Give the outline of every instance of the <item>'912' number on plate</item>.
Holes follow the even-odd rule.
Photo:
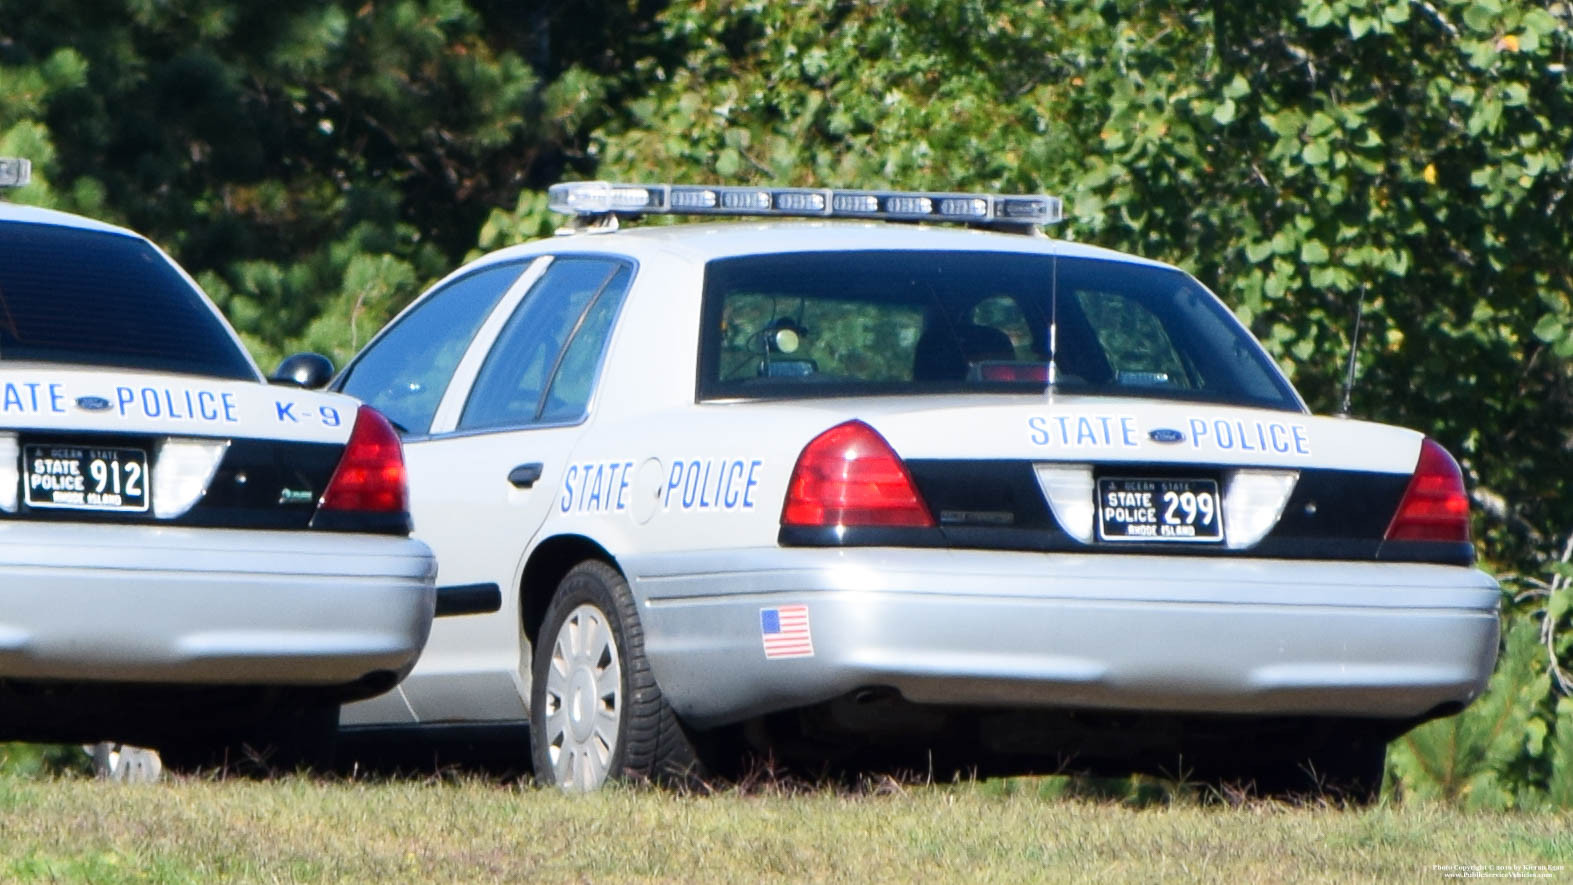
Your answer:
[[[146,452],[135,448],[58,445],[26,445],[24,449],[23,480],[29,507],[129,512],[145,512],[148,508],[148,473]]]

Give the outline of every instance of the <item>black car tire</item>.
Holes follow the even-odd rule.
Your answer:
[[[660,692],[644,654],[643,632],[626,578],[604,561],[586,560],[564,575],[548,608],[533,649],[530,730],[535,777],[540,782],[579,792],[596,789],[608,780],[628,779],[680,785],[697,783],[705,774],[692,740]]]

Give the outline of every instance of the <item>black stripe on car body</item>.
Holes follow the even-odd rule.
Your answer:
[[[29,509],[23,501],[15,513],[0,512],[0,519],[24,519],[37,522],[64,522],[108,524],[151,524],[186,527],[275,530],[320,530],[405,535],[412,531],[409,513],[364,513],[349,511],[317,511],[317,505],[341,459],[345,444],[262,439],[233,439],[203,494],[187,512],[171,519],[159,519],[152,513],[123,513],[76,509]],[[146,450],[156,475],[155,453],[160,436],[23,432],[19,441],[22,445],[37,442],[134,447]]]
[[[1030,461],[913,459],[905,463],[937,526],[929,528],[833,527],[782,526],[777,541],[784,546],[883,546],[1020,551],[1242,557],[1306,560],[1408,562],[1473,565],[1475,550],[1470,543],[1384,541],[1385,531],[1409,483],[1410,475],[1349,470],[1303,469],[1277,523],[1260,542],[1246,549],[1231,549],[1223,544],[1203,544],[1079,541],[1057,525]],[[1221,482],[1228,465],[1117,464],[1095,466],[1094,476],[1110,475],[1214,478]]]

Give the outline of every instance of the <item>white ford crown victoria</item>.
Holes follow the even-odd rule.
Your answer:
[[[234,334],[194,282],[156,246],[129,231],[68,214],[0,202],[0,740],[120,741],[161,747],[170,762],[222,761],[225,749],[279,753],[273,761],[304,761],[333,735],[340,702],[385,692],[410,670],[428,634],[434,607],[434,561],[427,546],[411,538],[400,443],[386,420],[347,397],[266,383]],[[0,179],[23,182],[22,163],[0,160]]]
[[[1173,266],[1041,236],[1037,226],[1059,216],[1053,197],[583,184],[554,187],[552,205],[577,216],[579,233],[501,250],[461,268],[414,303],[343,371],[335,385],[384,411],[404,435],[417,533],[439,555],[439,609],[473,614],[437,622],[423,658],[399,689],[344,709],[348,729],[528,725],[537,777],[572,789],[592,789],[607,778],[699,775],[741,742],[803,767],[883,764],[994,771],[1145,771],[1252,782],[1270,793],[1329,786],[1366,799],[1379,787],[1386,741],[1421,722],[1461,710],[1483,690],[1498,650],[1498,586],[1474,567],[1461,471],[1441,446],[1410,430],[1312,414],[1248,331],[1199,283]],[[676,213],[822,216],[628,228],[630,215]],[[910,222],[961,221],[994,231],[944,228]]]

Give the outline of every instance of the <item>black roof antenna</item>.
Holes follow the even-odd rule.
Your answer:
[[[1341,406],[1338,414],[1342,417],[1349,417],[1351,413],[1351,397],[1354,384],[1357,365],[1358,346],[1362,315],[1365,286],[1361,285],[1358,295],[1354,325],[1351,340],[1348,367],[1344,386]]]
[[[1059,245],[1057,241],[1051,241],[1051,298],[1048,337],[1047,393],[1051,404],[1058,382],[1058,257]]]

